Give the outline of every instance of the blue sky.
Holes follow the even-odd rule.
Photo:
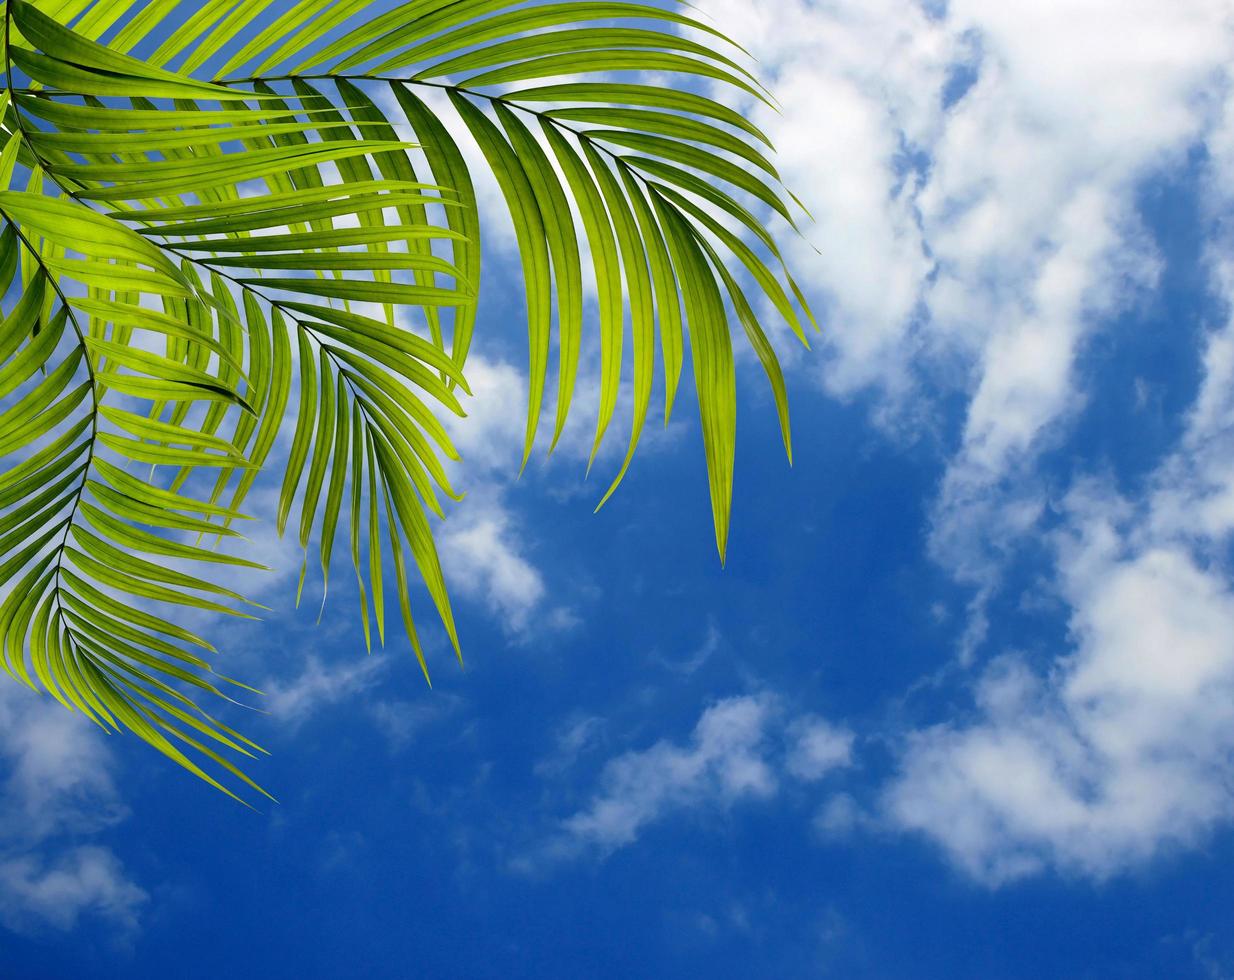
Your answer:
[[[598,516],[591,513],[620,446],[583,482],[588,423],[582,411],[560,457],[538,461],[517,481],[525,371],[512,238],[489,207],[489,268],[472,376],[478,399],[457,431],[468,497],[441,532],[468,664],[460,671],[439,637],[431,643],[432,693],[404,643],[366,657],[348,573],[337,572],[320,626],[314,587],[300,612],[290,610],[297,556],[269,541],[288,574],[263,584],[278,613],[226,633],[226,666],[268,691],[269,717],[244,717],[246,731],[273,751],[258,776],[282,801],[254,815],[208,790],[128,739],[107,739],[10,684],[0,695],[0,975],[17,977],[338,976],[1233,977],[1234,598],[1229,541],[1234,528],[1234,16],[1225,0],[1078,0],[1066,5],[988,0],[712,0],[705,8],[756,56],[785,110],[758,118],[779,145],[786,178],[818,220],[789,252],[826,325],[813,353],[785,351],[794,412],[795,466],[784,463],[771,401],[752,358],[743,359],[734,521],[727,570],[716,562],[701,449],[687,386],[671,427],[649,435],[626,485]]]

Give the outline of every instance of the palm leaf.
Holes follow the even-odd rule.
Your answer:
[[[292,426],[275,517],[280,532],[293,527],[304,553],[300,592],[312,557],[327,588],[340,528],[348,530],[365,640],[385,641],[386,558],[392,560],[399,612],[427,677],[428,667],[413,618],[409,557],[457,652],[459,642],[428,517],[445,518],[442,497],[457,499],[443,462],[457,457],[441,418],[461,414],[481,276],[481,214],[462,139],[476,143],[511,212],[522,259],[528,316],[529,384],[524,465],[533,453],[556,359],[554,447],[570,418],[590,316],[582,285],[585,243],[598,291],[599,402],[590,465],[597,463],[628,375],[635,397],[627,447],[601,506],[626,476],[649,413],[658,358],[669,420],[689,345],[719,550],[726,554],[735,443],[736,387],[730,317],[738,323],[767,373],[791,459],[786,385],[749,287],[804,341],[812,316],[761,214],[794,226],[794,201],[781,186],[763,134],[734,109],[693,90],[704,83],[770,103],[736,46],[673,3],[492,0],[427,0],[374,14],[368,0],[290,0],[255,28],[250,5],[224,0],[11,0],[3,7],[7,88],[0,98],[5,144],[0,154],[0,271],[8,313],[0,326],[0,454],[0,638],[9,671],[106,726],[130,730],[216,786],[207,763],[253,786],[226,753],[252,754],[256,747],[195,708],[192,694],[223,692],[211,675],[212,646],[175,621],[176,608],[245,616],[252,607],[208,573],[219,564],[249,565],[236,524],[285,424]],[[651,71],[676,78],[673,89],[645,83]],[[148,37],[159,41],[145,58],[133,54]]]

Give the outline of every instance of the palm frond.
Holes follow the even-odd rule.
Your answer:
[[[622,483],[646,424],[659,360],[668,422],[690,347],[719,553],[725,555],[731,507],[737,398],[730,316],[738,322],[768,375],[791,460],[785,381],[758,311],[764,300],[804,343],[812,316],[761,214],[794,226],[796,201],[782,187],[764,135],[738,112],[695,89],[713,85],[771,104],[767,94],[720,32],[669,3],[497,0],[428,0],[373,14],[368,0],[294,0],[257,28],[249,5],[220,0],[11,0],[4,6],[4,149],[0,156],[0,272],[17,290],[0,339],[0,452],[13,460],[0,485],[1,634],[11,669],[98,720],[133,731],[213,782],[169,735],[248,781],[199,735],[245,753],[253,746],[185,704],[181,687],[212,687],[205,642],[154,610],[173,605],[244,615],[244,599],[179,565],[246,562],[205,542],[241,543],[234,525],[286,422],[294,415],[275,519],[280,533],[293,526],[303,549],[302,591],[314,544],[325,591],[341,527],[348,531],[366,641],[385,641],[385,556],[393,559],[397,599],[412,646],[429,674],[412,613],[409,555],[457,652],[459,644],[429,517],[445,518],[441,497],[458,499],[442,461],[457,458],[442,413],[461,415],[481,277],[481,214],[462,139],[474,141],[512,216],[523,267],[528,319],[529,383],[524,465],[537,442],[555,354],[557,372],[551,452],[571,415],[589,321],[582,253],[588,251],[597,289],[599,399],[591,465],[608,437],[628,374],[634,414],[623,460],[600,504]],[[646,84],[651,71],[677,78],[680,88]]]
[[[153,484],[130,472],[136,466],[251,466],[229,442],[179,422],[155,419],[138,406],[168,402],[187,407],[220,401],[248,411],[242,373],[233,369],[230,376],[134,344],[134,330],[221,352],[209,319],[193,321],[144,311],[135,320],[126,316],[130,300],[145,297],[172,306],[191,300],[193,288],[158,249],[125,227],[73,202],[31,190],[0,190],[0,213],[6,221],[3,267],[11,273],[22,263],[29,280],[0,328],[3,371],[0,392],[8,404],[0,418],[0,453],[9,463],[0,481],[0,577],[7,589],[0,610],[5,669],[17,679],[39,686],[104,727],[129,729],[211,784],[230,792],[184,750],[203,755],[254,787],[238,768],[210,744],[252,757],[258,748],[202,711],[183,689],[221,696],[234,683],[211,673],[210,644],[168,619],[167,606],[245,616],[243,597],[219,585],[208,568],[222,565],[258,567],[248,559],[185,542],[184,535],[210,526],[203,517],[239,515]]]

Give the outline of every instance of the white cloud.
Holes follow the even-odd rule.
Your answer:
[[[786,762],[788,772],[798,779],[807,782],[818,781],[835,769],[847,767],[852,764],[855,736],[851,731],[835,726],[823,719],[812,715],[796,720],[788,731],[790,745]]]
[[[1034,471],[1040,451],[1058,439],[1085,401],[1076,361],[1095,330],[1154,285],[1159,260],[1138,219],[1136,193],[1143,180],[1185,160],[1185,153],[1214,128],[1218,93],[1234,52],[1234,26],[1226,0],[1081,0],[1063,5],[993,0],[954,0],[932,11],[916,0],[711,0],[706,9],[753,53],[785,110],[780,114],[755,107],[757,120],[777,144],[782,173],[819,220],[805,231],[822,255],[788,236],[799,277],[825,310],[825,384],[840,396],[871,388],[881,393],[877,417],[897,429],[936,431],[940,396],[961,393],[967,400],[966,421],[941,485],[933,519],[932,550],[945,567],[990,594],[1005,556],[1037,523],[1046,494]],[[974,607],[973,648],[980,637],[981,602]]]
[[[78,714],[70,713],[48,696],[39,696],[10,682],[0,687],[0,756],[5,761],[7,773],[0,796],[0,809],[5,814],[0,838],[17,836],[26,841],[37,841],[63,833],[89,832],[122,820],[127,811],[120,801],[112,777],[114,759],[101,733]]]
[[[558,829],[534,855],[517,860],[514,867],[529,871],[540,860],[563,860],[590,854],[602,857],[634,842],[646,827],[678,812],[724,812],[740,802],[770,800],[779,794],[784,775],[806,782],[815,782],[829,772],[850,765],[853,734],[814,716],[786,717],[781,700],[769,694],[757,694],[722,699],[704,710],[685,745],[662,739],[646,749],[626,752],[606,763],[599,779],[599,788],[586,806],[560,822]],[[593,742],[601,721],[585,718],[564,734],[563,741],[570,743],[568,764],[537,767],[541,776],[559,776],[576,758],[583,745]]]
[[[929,309],[942,343],[970,356],[971,395],[961,447],[949,466],[937,507],[933,542],[937,556],[965,578],[988,584],[1006,548],[1035,525],[1045,492],[1032,476],[1036,458],[1084,402],[1074,364],[1088,336],[1114,312],[1140,298],[1155,281],[1160,263],[1137,218],[1136,190],[1143,180],[1178,163],[1212,123],[1204,95],[1229,59],[1231,40],[1226,5],[1203,0],[1169,5],[1088,0],[1064,7],[966,0],[949,5],[948,28],[977,37],[982,54],[978,80],[969,94],[946,115],[938,140],[930,149],[934,167],[920,198],[928,244],[938,260],[938,278],[930,290]]]
[[[784,238],[798,276],[823,309],[828,347],[827,382],[834,391],[847,394],[875,382],[902,396],[913,387],[908,359],[916,345],[912,320],[931,267],[916,212],[916,179],[904,173],[904,144],[924,139],[935,125],[933,101],[945,78],[949,38],[912,2],[893,0],[817,4],[803,0],[711,0],[705,8],[719,26],[749,49],[783,109],[782,114],[754,106],[755,120],[777,146],[776,162],[789,187],[804,200],[817,222],[804,224],[805,241],[791,235]]]
[[[1070,608],[1070,648],[1043,672],[1012,656],[993,663],[977,687],[977,715],[967,723],[952,722],[913,734],[903,757],[901,773],[887,791],[887,812],[893,823],[928,835],[972,876],[993,885],[1050,867],[1101,878],[1142,863],[1170,847],[1197,845],[1213,829],[1234,819],[1230,759],[1234,757],[1234,596],[1226,554],[1234,525],[1234,397],[1230,397],[1234,322],[1210,339],[1205,360],[1207,374],[1177,451],[1162,464],[1143,503],[1126,502],[1096,481],[1079,484],[1063,503],[1068,526],[1055,539],[1058,591]]]
[[[1205,356],[1206,381],[1176,452],[1161,466],[1143,500],[1125,502],[1101,483],[1081,482],[1054,508],[1038,464],[1043,450],[1060,444],[1086,400],[1081,357],[1096,331],[1111,330],[1117,313],[1152,296],[1163,261],[1139,217],[1138,193],[1147,179],[1177,171],[1202,141],[1214,159],[1210,211],[1229,217],[1234,191],[1234,99],[1225,104],[1234,52],[1234,12],[1226,0],[1079,0],[1066,4],[952,0],[930,12],[916,0],[717,0],[707,6],[755,55],[786,111],[757,115],[780,149],[785,177],[820,219],[809,233],[823,254],[795,246],[799,276],[826,307],[825,386],[842,396],[866,387],[880,393],[880,418],[913,431],[935,427],[934,400],[960,393],[967,403],[933,508],[929,544],[937,561],[976,590],[960,661],[971,665],[986,635],[987,603],[999,590],[1002,566],[1051,513],[1065,526],[1053,540],[1057,594],[1070,608],[1070,644],[1047,664],[1009,655],[987,666],[978,685],[975,713],[914,734],[885,800],[892,823],[928,834],[972,875],[993,884],[1049,866],[1090,875],[1109,875],[1234,817],[1229,771],[1234,693],[1234,608],[1227,554],[1234,517],[1234,326],[1214,333]],[[1210,257],[1217,283],[1234,299],[1234,240],[1215,244]],[[824,834],[852,826],[855,803],[836,797],[817,817]]]
[[[419,701],[380,701],[372,705],[368,712],[373,721],[385,737],[391,749],[397,751],[407,747],[426,729],[461,710],[464,701],[459,696],[428,693]]]
[[[773,712],[773,703],[767,697],[747,696],[722,701],[704,711],[686,748],[662,740],[645,751],[628,753],[607,763],[601,781],[603,788],[586,808],[563,822],[562,831],[571,845],[605,854],[633,842],[643,827],[673,810],[709,806],[725,807],[745,798],[768,798],[776,793],[777,779],[766,757],[767,728]]]
[[[271,715],[279,720],[283,728],[294,730],[323,708],[340,703],[374,686],[389,664],[388,656],[374,654],[336,663],[327,663],[314,654],[308,657],[304,668],[298,676],[286,683],[273,678],[267,682],[264,688],[266,695],[263,706]]]
[[[597,746],[602,739],[606,728],[606,722],[602,717],[588,715],[571,719],[558,734],[553,751],[535,764],[534,771],[536,775],[544,778],[561,776],[573,768],[584,752]]]
[[[976,589],[960,662],[974,663],[1005,562],[1052,512],[1065,526],[1052,541],[1057,594],[1070,608],[1070,643],[1052,662],[1008,655],[987,666],[977,686],[975,713],[914,734],[885,800],[891,822],[929,835],[971,874],[992,884],[1048,867],[1097,876],[1112,874],[1172,845],[1193,843],[1234,814],[1228,761],[1234,751],[1234,608],[1228,559],[1234,501],[1234,326],[1214,333],[1205,353],[1206,380],[1177,451],[1161,465],[1144,498],[1126,502],[1101,483],[1081,482],[1054,508],[1038,464],[1043,450],[1060,444],[1087,398],[1080,358],[1097,330],[1112,331],[1117,313],[1152,296],[1163,261],[1139,217],[1138,193],[1149,178],[1178,171],[1201,141],[1214,159],[1210,211],[1228,217],[1234,196],[1234,101],[1220,104],[1231,87],[1234,13],[1227,0],[1079,0],[1066,4],[953,0],[929,13],[915,0],[717,0],[708,6],[768,70],[786,112],[758,116],[782,151],[783,173],[820,219],[811,233],[823,255],[794,251],[801,278],[827,308],[825,385],[842,396],[865,387],[881,393],[881,418],[917,429],[934,426],[933,399],[959,393],[967,406],[933,507],[930,546],[941,565]],[[1210,258],[1216,281],[1234,299],[1234,241],[1215,243]],[[823,830],[850,824],[848,802],[835,801],[818,817]]]
[[[856,830],[874,823],[873,819],[863,811],[857,802],[850,794],[838,793],[828,799],[817,812],[813,821],[814,831],[825,841],[843,840],[849,838]]]
[[[1218,822],[1234,818],[1234,799],[1225,776],[1234,742],[1234,600],[1222,578],[1204,572],[1182,551],[1160,548],[1129,557],[1109,553],[1108,528],[1097,527],[1063,559],[1063,572],[1074,611],[1070,628],[1077,646],[1044,680],[1017,659],[998,661],[986,672],[978,691],[978,721],[968,725],[949,724],[917,733],[909,743],[901,776],[889,791],[888,808],[894,822],[932,837],[971,875],[993,884],[1049,867],[1101,877],[1142,862],[1170,844],[1193,844]]]
[[[532,615],[540,606],[547,592],[541,572],[524,557],[526,544],[513,526],[513,518],[500,497],[493,495],[479,505],[474,499],[452,517],[441,536],[442,557],[451,587],[460,594],[481,600],[487,604],[507,631],[515,635],[525,633],[532,621]]]
[[[465,702],[458,696],[438,693],[426,688],[420,697],[410,700],[375,699],[375,694],[395,659],[407,659],[399,654],[376,653],[335,661],[325,660],[316,654],[308,656],[300,673],[289,681],[268,680],[265,689],[267,693],[265,707],[278,724],[278,730],[285,735],[294,735],[318,714],[332,707],[352,702],[383,736],[392,752],[401,751],[413,742],[422,731],[459,712]]]
[[[141,908],[148,901],[148,894],[127,879],[122,865],[111,851],[98,846],[80,846],[62,855],[52,864],[44,865],[40,858],[31,854],[0,860],[0,919],[6,927],[20,931],[47,925],[63,930],[72,930],[83,914],[91,913],[107,919],[122,930],[131,931],[137,927]]]
[[[531,535],[511,502],[519,474],[526,426],[527,375],[509,364],[475,355],[468,360],[467,374],[474,396],[465,401],[466,419],[447,419],[448,430],[464,462],[458,469],[458,485],[468,496],[452,510],[440,534],[440,551],[450,590],[484,604],[511,637],[524,640],[532,635],[568,629],[575,621],[568,607],[550,605],[550,589],[539,566],[533,562]],[[571,437],[565,449],[568,453],[577,450],[577,439]]]
[[[468,358],[466,374],[473,396],[462,401],[467,418],[447,416],[444,420],[452,440],[463,459],[462,475],[470,482],[485,480],[509,480],[517,475],[522,452],[526,425],[527,381],[526,373],[510,364],[477,355]]]
[[[0,685],[0,771],[5,775],[0,787],[0,920],[7,928],[24,931],[48,927],[70,930],[84,913],[104,917],[127,932],[135,928],[147,894],[129,879],[118,857],[99,844],[77,843],[124,819],[128,813],[112,780],[115,761],[100,732],[78,714],[68,713],[59,703],[12,683]]]

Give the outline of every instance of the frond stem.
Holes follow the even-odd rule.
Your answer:
[[[462,86],[401,77],[339,73],[317,73],[313,74],[293,74],[263,77],[231,78],[219,80],[218,84],[235,85],[282,81],[324,81],[377,82],[415,86],[456,93],[523,112],[552,125],[560,131],[571,134],[579,141],[612,158],[621,169],[642,184],[648,191],[652,190],[650,181],[620,155],[582,131],[568,125],[543,111],[534,109],[506,97],[482,92]]]

